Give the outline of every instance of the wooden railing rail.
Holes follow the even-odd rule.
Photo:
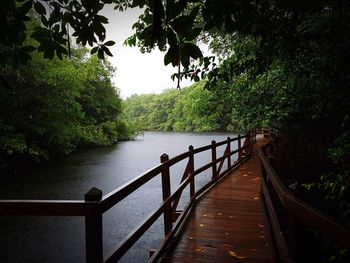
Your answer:
[[[92,213],[94,205],[80,200],[0,200],[0,215],[20,215],[43,216],[84,216],[88,214]]]
[[[103,196],[101,191],[97,188],[93,188],[84,196],[84,201],[78,200],[59,200],[55,201],[47,200],[0,200],[0,215],[34,215],[57,216],[85,216],[86,250],[86,262],[90,263],[115,262],[123,256],[137,241],[157,220],[160,216],[164,215],[164,226],[165,238],[160,248],[152,256],[148,262],[154,262],[160,259],[162,254],[180,228],[194,203],[199,197],[222,178],[229,171],[237,167],[249,157],[251,145],[254,141],[254,133],[250,132],[246,135],[237,137],[232,139],[229,137],[225,140],[221,142],[213,142],[209,145],[195,149],[191,145],[188,151],[173,158],[169,159],[169,155],[163,154],[161,157],[161,163],[152,169],[137,177],[113,191]],[[112,208],[125,198],[155,177],[160,175],[162,179],[163,203],[154,211],[137,227],[126,236],[109,254],[105,259],[103,255],[102,222],[102,217],[103,213]],[[188,158],[188,161],[179,186],[173,193],[171,193],[170,182],[170,167]],[[194,155],[211,149],[212,161],[196,169],[194,167]],[[195,178],[201,173],[210,168],[212,169],[212,179],[200,189],[195,189]],[[176,210],[183,191],[189,184],[190,200],[181,212]],[[217,147],[227,144],[223,156],[217,158]],[[238,141],[239,148],[231,152],[231,142]],[[238,152],[237,161],[232,164],[231,157]],[[226,159],[227,163],[227,169],[222,171]],[[245,141],[242,148],[240,142],[243,138]]]
[[[268,187],[271,187],[276,194],[280,202],[287,212],[290,218],[297,218],[309,226],[319,231],[324,235],[337,243],[344,248],[350,248],[350,230],[342,225],[334,219],[298,198],[293,195],[286,187],[280,179],[271,165],[266,154],[266,149],[273,146],[270,142],[259,150],[259,155],[262,165],[262,172],[263,176],[262,185],[262,192],[266,199],[270,199]],[[294,250],[290,246],[288,250]],[[278,232],[277,230],[277,235],[282,238]],[[275,224],[279,222],[271,222]]]

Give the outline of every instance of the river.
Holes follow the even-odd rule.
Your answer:
[[[92,186],[100,189],[106,194],[158,164],[163,153],[167,153],[171,158],[187,150],[189,145],[193,145],[195,148],[209,144],[212,140],[221,141],[234,134],[218,133],[182,133],[160,132],[146,132],[141,136],[137,137],[136,140],[118,143],[112,146],[82,150],[62,161],[45,165],[34,171],[23,176],[3,178],[0,187],[0,199],[80,199],[84,199],[84,195]],[[84,218],[78,217],[58,217],[6,216],[0,218],[0,262],[5,263],[16,262],[69,263],[85,262],[84,225]],[[105,255],[150,213],[161,203],[161,191],[160,178],[156,177],[112,209],[103,214],[104,236],[104,251]],[[122,259],[120,262],[145,262],[148,257],[149,250],[158,247],[163,236],[162,218],[160,218]],[[171,176],[172,192],[178,185],[186,163],[182,162],[170,169]],[[195,156],[195,169],[210,160],[212,154],[208,151]],[[200,175],[196,188],[210,180],[210,170]],[[222,155],[224,148],[218,148],[218,157]],[[238,147],[232,145],[232,150]],[[187,201],[185,196],[183,202]],[[184,204],[180,203],[179,208]]]

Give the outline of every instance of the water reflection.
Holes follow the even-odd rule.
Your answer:
[[[93,186],[102,190],[104,195],[158,164],[161,153],[166,153],[171,157],[188,150],[188,146],[192,144],[195,148],[209,144],[212,140],[221,141],[232,135],[219,133],[215,134],[171,133],[147,132],[142,136],[138,137],[135,141],[121,142],[111,147],[96,148],[80,151],[69,158],[58,163],[52,163],[25,176],[8,178],[0,185],[0,199],[83,199],[86,192]],[[85,262],[84,227],[84,219],[76,217],[0,217],[0,261],[4,263],[11,262],[48,262],[52,263],[65,262]],[[103,218],[104,228],[104,244],[105,254],[124,237],[161,203],[161,193],[160,178],[156,177],[117,206],[104,214]],[[162,219],[150,229],[120,262],[145,262],[148,256],[149,249],[158,247],[162,236]],[[176,188],[182,176],[186,162],[182,162],[171,169],[172,191]],[[195,167],[199,167],[211,158],[210,152],[206,152],[195,157]],[[203,180],[196,184],[204,184],[210,176],[210,171],[200,176]],[[219,148],[218,156],[223,154],[224,148]],[[232,149],[237,148],[233,144]]]

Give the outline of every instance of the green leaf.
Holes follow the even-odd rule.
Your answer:
[[[132,9],[133,8],[137,6],[140,8],[144,8],[142,7],[144,6],[146,1],[142,0],[134,0],[131,5]]]
[[[180,49],[181,51],[181,63],[185,68],[189,68],[188,67],[190,63],[190,56],[186,48],[184,47]]]
[[[192,43],[186,43],[184,46],[184,47],[187,51],[190,56],[194,59],[196,59],[202,57],[203,57],[201,50],[194,44]]]
[[[38,41],[38,42],[49,41],[51,38],[50,31],[48,29],[44,28],[36,27],[31,35],[31,37]]]
[[[66,48],[64,47],[66,46],[58,45],[56,47],[57,50],[60,50],[61,53],[64,54],[68,55],[68,52]]]
[[[181,0],[175,3],[175,4],[171,6],[167,6],[168,12],[169,12],[169,16],[168,18],[169,20],[174,18],[181,14],[186,8],[187,6],[187,1]]]
[[[95,54],[98,50],[99,47],[97,46],[93,48],[92,48],[90,52],[90,54]]]
[[[139,36],[139,39],[143,39],[147,40],[148,38],[150,41],[151,36],[152,26],[149,26],[147,27],[143,30]]]
[[[109,56],[112,57],[113,55],[110,51],[105,45],[101,45],[102,50]]]
[[[103,44],[106,46],[112,46],[116,43],[113,41],[108,41]]]
[[[200,8],[201,7],[197,6],[193,8],[189,16],[192,20],[194,20],[198,13],[200,9]]]
[[[130,47],[135,46],[136,46],[136,36],[134,35],[128,38],[124,41],[123,45],[128,46],[132,46]]]
[[[41,16],[41,21],[45,27],[48,27],[48,23],[49,25],[47,18],[45,16]]]
[[[103,48],[98,48],[98,50],[97,55],[99,59],[104,59],[104,53],[102,49]]]
[[[108,18],[107,18],[103,16],[97,15],[96,14],[95,19],[104,24],[108,24],[109,22],[108,23]]]
[[[169,27],[166,34],[168,41],[168,42],[170,45],[170,46],[178,44],[177,43],[177,37],[175,32],[170,28]]]
[[[164,58],[164,64],[167,65],[170,63],[172,63],[173,66],[176,66],[178,63],[179,59],[179,55],[178,46],[174,45],[172,47],[171,45],[167,52]]]
[[[182,35],[189,31],[193,24],[193,20],[188,16],[182,16],[178,17],[171,22],[170,23],[170,24],[175,31],[180,35]]]
[[[45,15],[46,14],[46,10],[44,6],[38,1],[37,0],[34,4],[34,8],[37,13],[41,15]]]
[[[57,48],[56,53],[57,57],[61,60],[62,60],[62,52],[58,49]]]
[[[54,56],[54,49],[50,47],[51,48],[46,49],[44,52],[43,56],[44,58],[48,58],[48,59],[52,60]]]
[[[189,31],[184,35],[186,36],[184,36],[187,41],[191,41],[195,39],[200,34],[202,30],[202,28],[197,27],[193,29],[194,30]]]

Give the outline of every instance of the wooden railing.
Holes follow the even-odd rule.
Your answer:
[[[261,131],[265,139],[272,139],[274,138],[276,134],[276,130],[271,128],[262,128]]]
[[[301,221],[308,226],[320,232],[326,237],[335,242],[341,247],[350,249],[350,233],[349,229],[343,226],[333,218],[328,216],[309,204],[294,196],[286,187],[276,173],[269,161],[268,154],[274,151],[273,141],[259,149],[259,155],[262,165],[262,174],[263,176],[261,181],[262,193],[272,234],[276,252],[277,262],[293,262],[293,259],[296,254],[297,246],[296,235],[298,231],[296,222]],[[275,208],[277,203],[283,207],[287,215],[287,219],[288,234],[284,236]]]
[[[237,137],[232,139],[229,137],[225,140],[221,142],[212,141],[210,145],[195,149],[191,145],[188,151],[175,157],[170,159],[166,153],[161,156],[161,163],[147,172],[137,177],[113,191],[103,196],[101,190],[93,188],[85,194],[84,201],[80,200],[73,201],[63,200],[51,201],[53,200],[0,200],[0,215],[20,215],[55,216],[80,216],[85,217],[85,228],[86,262],[90,263],[115,262],[119,260],[156,221],[162,214],[164,218],[164,229],[165,237],[159,249],[153,253],[148,262],[155,262],[159,260],[166,248],[180,229],[184,221],[195,201],[205,192],[231,170],[237,167],[249,157],[252,143],[255,139],[255,132],[250,132],[246,135]],[[103,254],[103,230],[102,217],[105,212],[113,207],[149,181],[159,175],[161,176],[162,186],[163,201],[157,209],[153,212],[137,227],[133,230],[105,257]],[[172,194],[170,190],[170,167],[185,159],[189,159],[180,184],[178,188]],[[194,155],[205,151],[211,151],[212,161],[195,170],[194,168]],[[201,188],[197,190],[195,188],[195,177],[209,168],[212,172],[211,180]],[[181,212],[177,211],[177,207],[183,191],[189,185],[190,201]],[[222,157],[217,158],[217,147],[227,145]],[[231,151],[231,142],[237,141],[238,149]],[[237,160],[232,164],[231,158],[233,154],[238,154]],[[227,169],[222,170],[225,160],[227,160]],[[241,139],[245,139],[243,146],[241,146]]]

